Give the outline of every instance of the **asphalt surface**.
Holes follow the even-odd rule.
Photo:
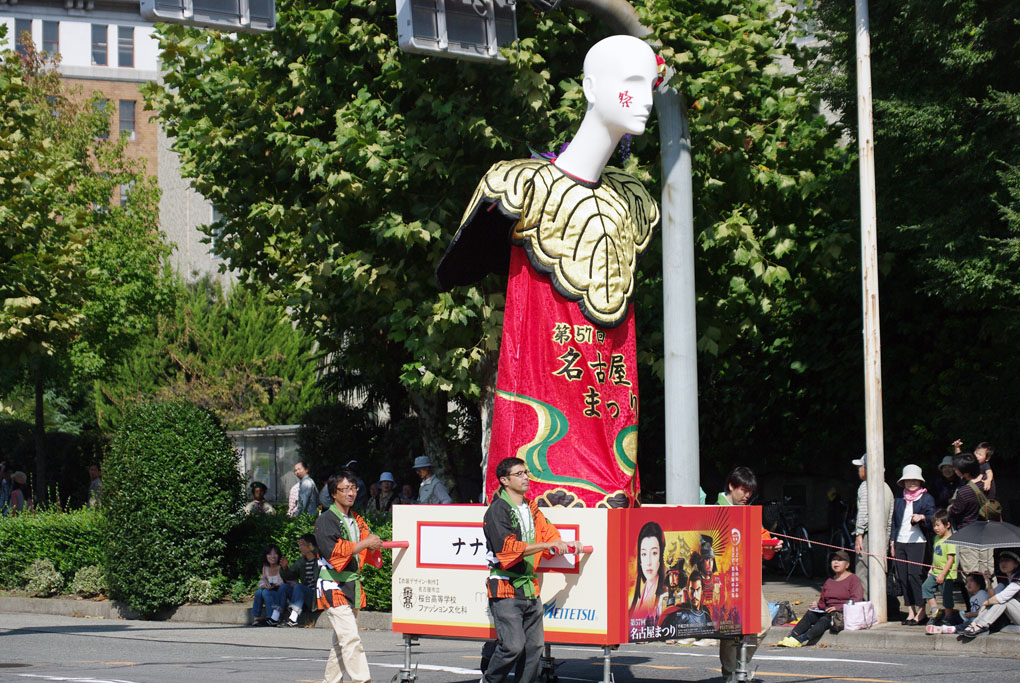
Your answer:
[[[326,629],[257,628],[222,625],[79,618],[36,614],[1,614],[0,619],[0,681],[59,681],[89,683],[154,683],[166,681],[197,683],[228,681],[273,681],[311,683],[321,681],[330,634]],[[1020,681],[1020,660],[974,654],[917,655],[817,647],[792,650],[764,646],[755,658],[758,678],[765,681],[820,681],[837,680],[900,683],[916,681],[979,681],[989,683]],[[719,678],[716,648],[657,644],[621,646],[613,656],[612,672],[616,683],[643,681],[711,681]],[[427,639],[413,649],[418,681],[425,683],[450,683],[477,681],[480,643]],[[404,655],[399,636],[387,631],[363,630],[362,634],[375,682],[389,681],[400,670]],[[561,663],[558,672],[560,681],[602,681],[601,649],[563,646],[552,650]]]

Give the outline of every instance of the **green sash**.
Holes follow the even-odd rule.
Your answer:
[[[523,588],[526,598],[536,598],[535,583],[536,578],[535,565],[537,553],[523,558],[526,569],[521,572],[506,570],[498,567],[490,570],[490,576],[508,576],[513,588]],[[506,502],[510,507],[511,513],[517,516],[517,507],[509,497],[504,488],[500,487],[497,496]],[[535,523],[532,518],[532,537],[520,539],[527,544],[534,543]],[[524,529],[523,520],[518,521],[523,535]]]
[[[354,593],[355,599],[351,609],[360,609],[362,588],[361,586],[364,576],[358,571],[343,570],[339,571],[322,566],[320,566],[319,578],[325,580],[330,580],[340,584],[354,582]],[[342,513],[335,503],[328,509],[335,514],[340,522],[341,536],[343,540],[354,541],[350,537],[350,533],[346,522]]]

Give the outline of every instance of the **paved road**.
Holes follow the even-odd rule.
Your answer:
[[[315,683],[321,680],[330,633],[321,629],[252,628],[178,623],[88,619],[22,614],[0,614],[0,681],[62,681],[72,683],[129,683],[263,681]],[[768,682],[841,680],[892,683],[943,681],[1020,682],[1020,660],[959,656],[873,654],[817,647],[794,650],[763,648],[756,659],[759,677]],[[621,647],[612,660],[615,683],[646,681],[711,681],[719,678],[715,648],[645,645]],[[420,683],[455,683],[477,681],[479,644],[473,642],[426,640],[414,650]],[[398,636],[388,632],[362,631],[375,681],[389,681],[404,659]],[[601,652],[594,648],[556,647],[553,654],[564,661],[559,670],[561,682],[596,682],[601,680]]]

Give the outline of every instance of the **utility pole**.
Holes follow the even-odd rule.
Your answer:
[[[692,169],[690,132],[683,95],[670,86],[661,86],[655,94],[655,108],[659,124],[662,174],[661,219],[663,262],[664,356],[666,502],[671,505],[698,504],[700,479],[696,328],[695,304]],[[564,0],[565,4],[594,15],[619,33],[644,38],[650,33],[627,0]]]
[[[856,0],[856,57],[862,268],[862,301],[864,350],[868,512],[868,552],[877,557],[885,557],[889,546],[885,531],[884,450],[882,400],[881,349],[879,307],[875,178],[869,22],[867,0]],[[874,605],[878,622],[887,622],[886,577],[882,562],[869,561],[869,599]]]

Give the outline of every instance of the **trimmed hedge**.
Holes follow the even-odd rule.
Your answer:
[[[217,419],[210,412],[185,402],[164,402],[139,406],[126,417],[105,460],[103,504],[110,531],[106,539],[106,566],[111,598],[125,602],[130,608],[146,615],[188,600],[187,584],[191,578],[221,581],[228,534],[238,521],[242,498],[242,483],[234,450]]]
[[[49,559],[64,577],[73,577],[82,568],[103,563],[103,539],[104,519],[102,513],[94,509],[83,509],[69,512],[45,511],[12,517],[0,515],[0,586],[11,588],[23,586],[22,572],[37,559]]]

